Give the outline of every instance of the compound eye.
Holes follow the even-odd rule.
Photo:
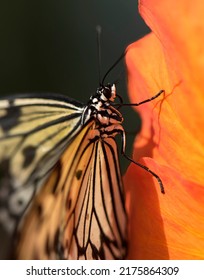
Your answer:
[[[111,87],[107,86],[105,86],[104,89],[103,93],[106,98],[109,99],[110,99],[112,94],[111,93]]]

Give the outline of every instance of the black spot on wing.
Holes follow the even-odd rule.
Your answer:
[[[77,170],[76,173],[76,177],[78,181],[80,179],[82,174],[82,170]]]
[[[36,153],[36,147],[35,147],[31,145],[26,147],[25,147],[22,152],[24,157],[23,168],[25,168],[29,166],[31,164],[32,164],[33,161],[35,157]]]
[[[64,259],[64,249],[63,245],[60,241],[60,229],[58,228],[55,233],[54,238],[54,250],[59,259]]]
[[[0,117],[0,126],[5,133],[12,129],[13,128],[17,125],[18,125],[19,121],[19,117],[21,116],[21,109],[19,107],[13,106],[14,101],[12,100],[9,101],[10,105],[11,106],[6,109],[6,114],[4,116]]]
[[[0,163],[0,207],[5,206],[3,207],[8,207],[8,199],[9,193],[10,195],[12,191],[11,187],[11,183],[10,172],[9,173],[10,167],[10,162],[7,158]]]
[[[24,199],[20,198],[17,200],[17,204],[20,206],[22,206],[24,201],[22,200]]]

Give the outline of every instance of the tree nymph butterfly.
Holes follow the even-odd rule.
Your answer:
[[[164,192],[163,186],[159,177],[145,166],[135,162],[125,154],[126,136],[122,125],[123,117],[119,110],[122,105],[137,106],[157,98],[163,91],[149,99],[136,104],[123,104],[121,98],[119,105],[114,102],[117,97],[115,84],[104,84],[104,79],[86,105],[65,96],[54,94],[21,94],[0,99],[0,222],[11,242],[11,253],[13,258],[22,259],[125,259],[127,252],[127,218],[125,208],[125,199],[118,156],[118,151],[115,136],[120,134],[122,138],[121,154],[152,174],[159,182],[162,192]]]

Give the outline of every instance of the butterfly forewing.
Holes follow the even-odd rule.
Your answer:
[[[49,98],[41,95],[39,98],[30,96],[31,97],[23,96],[9,98],[5,100],[0,100],[0,170],[2,174],[0,194],[1,209],[0,210],[0,218],[6,226],[9,231],[13,231],[16,225],[16,220],[21,217],[29,202],[48,175],[50,171],[75,134],[80,130],[81,126],[80,119],[83,106],[79,103],[71,103],[69,99],[64,98],[64,100],[57,95]],[[8,196],[7,200],[4,199]]]

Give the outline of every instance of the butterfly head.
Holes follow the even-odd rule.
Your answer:
[[[100,99],[106,102],[107,101],[114,102],[114,101],[116,97],[116,89],[115,84],[107,84],[106,86],[102,85],[102,86],[98,88],[98,91],[97,89],[99,96],[100,94]]]

